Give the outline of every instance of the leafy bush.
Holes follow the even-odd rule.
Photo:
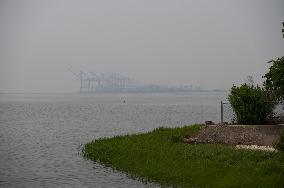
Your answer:
[[[273,65],[269,68],[269,72],[265,74],[264,78],[266,78],[266,80],[264,83],[265,87],[272,92],[276,96],[278,100],[284,100],[284,56],[280,58],[279,58],[276,60],[272,60]]]
[[[272,119],[273,115],[273,111],[275,104],[267,91],[260,87],[246,84],[243,84],[239,87],[233,86],[231,89],[231,93],[230,93],[228,98],[231,105],[235,113],[236,123],[243,124],[262,124],[267,123]]]
[[[281,135],[280,133],[280,138],[277,142],[273,144],[274,147],[280,151],[284,151],[284,131],[282,131]]]

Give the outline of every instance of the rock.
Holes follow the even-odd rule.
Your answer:
[[[251,145],[236,145],[235,148],[238,149],[245,149],[256,150],[260,150],[272,152],[276,152],[278,151],[274,148],[269,146],[265,146]]]
[[[216,143],[234,145],[254,145],[271,146],[275,140],[279,139],[281,130],[284,130],[284,126],[276,125],[232,125],[228,126],[220,125],[207,125],[202,128],[195,137],[195,143]]]
[[[186,143],[190,143],[188,144],[195,143],[196,143],[197,138],[185,138],[182,140]]]
[[[215,123],[211,121],[205,121],[205,125],[215,125]]]

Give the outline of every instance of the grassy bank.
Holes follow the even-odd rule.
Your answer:
[[[181,142],[182,138],[187,134],[195,134],[201,126],[195,125],[181,128],[159,128],[149,133],[133,135],[121,136],[105,139],[100,139],[86,145],[83,152],[85,157],[124,172],[133,178],[137,178],[145,182],[149,181],[165,185],[177,187],[271,187],[284,187],[284,154],[280,152],[276,153],[272,153],[260,151],[234,150],[231,146],[205,144],[191,145],[185,144]]]

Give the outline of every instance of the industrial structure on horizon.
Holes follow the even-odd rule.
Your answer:
[[[140,86],[140,84],[132,79],[128,77],[121,75],[117,73],[101,73],[97,74],[93,72],[90,72],[86,73],[82,71],[81,70],[79,74],[80,82],[80,91],[81,93],[88,92],[119,92],[132,90]]]
[[[157,92],[180,91],[184,91],[201,90],[201,87],[184,86],[182,87],[171,87],[156,85],[150,85],[144,84],[126,76],[116,73],[102,73],[86,72],[80,71],[79,74],[74,73],[71,69],[67,69],[78,78],[80,82],[80,88],[79,92],[81,93],[85,93],[108,92]]]

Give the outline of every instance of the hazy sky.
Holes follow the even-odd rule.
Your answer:
[[[166,85],[201,85],[208,88],[230,88],[233,83],[237,84],[243,81],[248,75],[252,75],[257,83],[261,83],[261,76],[267,72],[269,66],[266,62],[274,58],[284,56],[284,42],[281,31],[284,18],[284,0],[145,0],[75,0],[0,0],[0,92],[77,92],[79,88],[79,83],[67,69],[67,66],[76,72],[81,70],[99,72],[117,72],[146,83]]]

